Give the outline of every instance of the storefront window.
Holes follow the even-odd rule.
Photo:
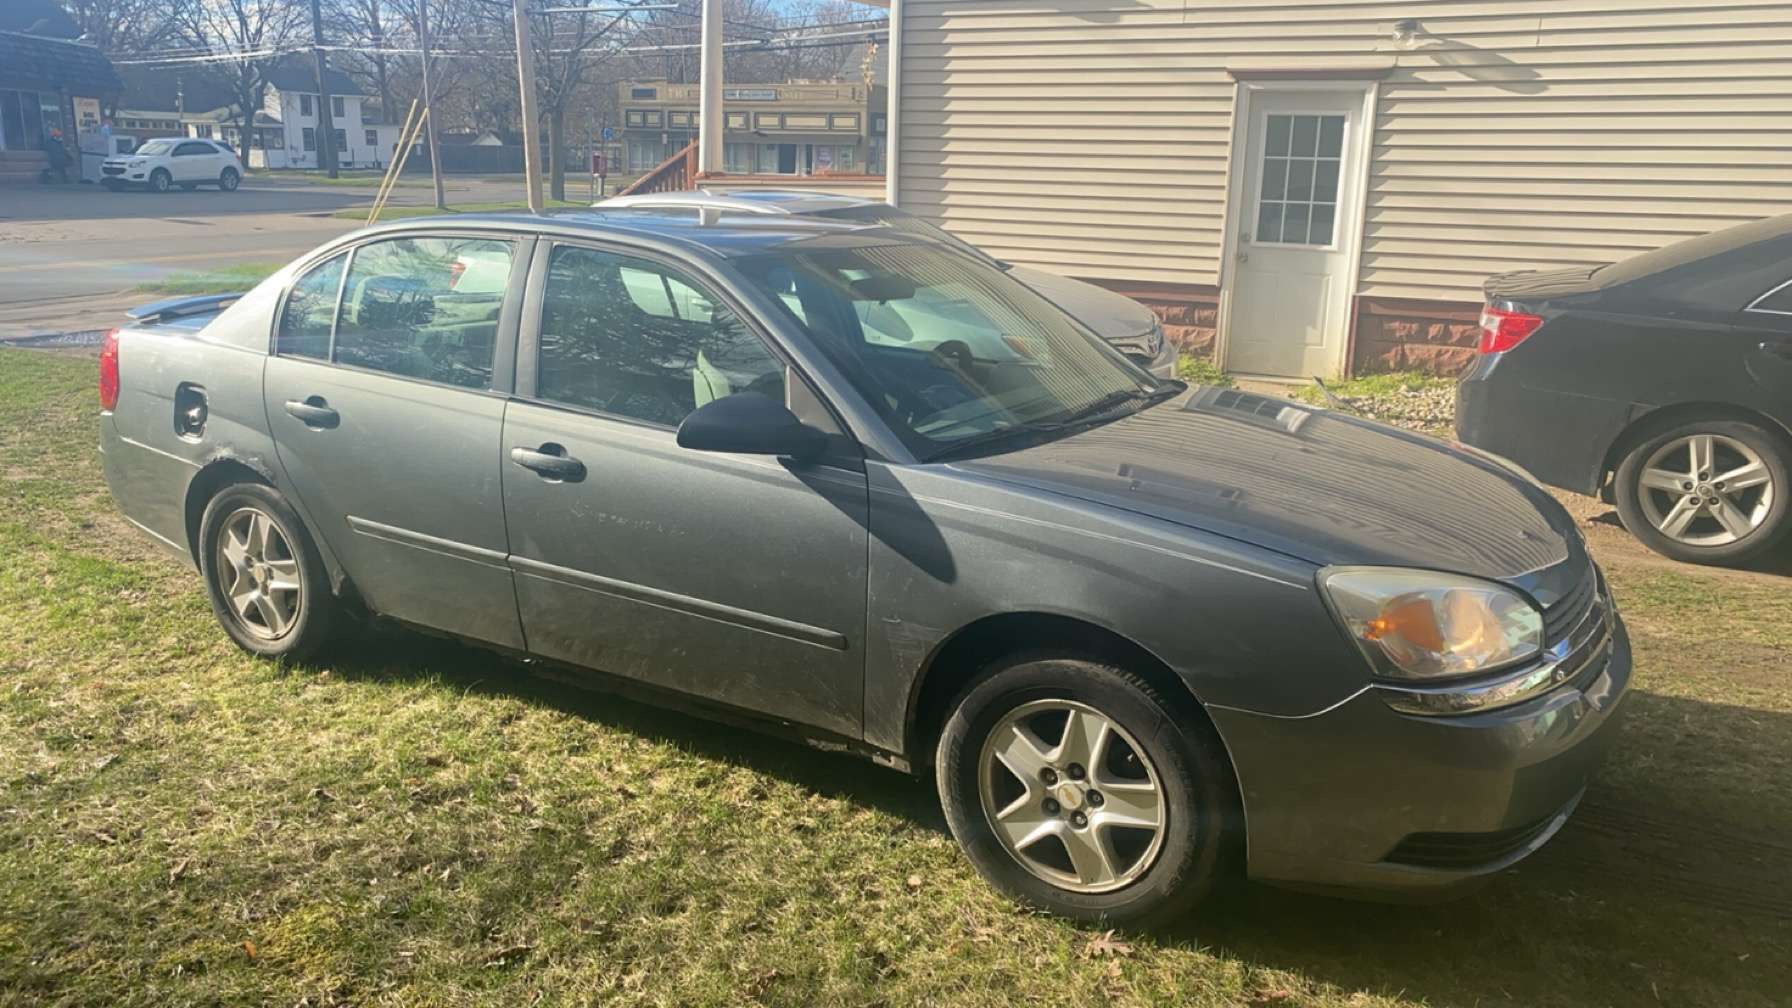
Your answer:
[[[773,144],[760,144],[759,151],[758,172],[763,173],[779,173],[779,145]]]

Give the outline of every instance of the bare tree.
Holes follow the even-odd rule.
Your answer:
[[[81,31],[81,37],[111,56],[129,56],[163,48],[180,38],[183,13],[190,0],[63,0],[63,7]]]
[[[239,155],[246,164],[255,114],[264,104],[269,72],[284,51],[293,48],[304,23],[305,6],[285,0],[194,0],[182,13],[178,29],[183,41],[221,58],[200,64],[204,72],[228,89],[233,97],[232,111],[238,130]]]

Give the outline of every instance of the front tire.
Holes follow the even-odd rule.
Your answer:
[[[234,168],[225,168],[221,173],[219,179],[219,188],[221,192],[231,192],[236,190],[240,183],[240,173]]]
[[[1164,922],[1190,911],[1206,894],[1221,873],[1228,822],[1234,806],[1231,778],[1217,740],[1189,701],[1163,695],[1147,681],[1120,668],[1087,660],[1034,656],[1010,660],[986,671],[958,700],[939,739],[936,755],[937,784],[950,829],[972,862],[991,884],[1018,902],[1059,915],[1091,923],[1141,926]]]
[[[164,169],[155,169],[149,179],[149,188],[158,193],[165,193],[169,191],[172,185],[172,178],[169,172]]]
[[[1717,565],[1741,565],[1757,560],[1777,547],[1792,530],[1792,450],[1784,436],[1743,420],[1684,421],[1642,440],[1625,455],[1615,477],[1615,496],[1620,518],[1631,533],[1656,552],[1683,562]]]
[[[210,501],[201,519],[199,559],[214,613],[222,627],[240,647],[256,656],[298,660],[318,654],[330,641],[340,614],[321,557],[301,520],[277,489],[253,483],[229,486]]]

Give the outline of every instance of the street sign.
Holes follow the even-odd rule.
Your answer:
[[[607,143],[613,141],[615,132],[613,127],[606,126],[601,129],[602,140]]]

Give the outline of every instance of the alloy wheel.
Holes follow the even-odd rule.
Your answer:
[[[1134,738],[1110,717],[1085,703],[1050,698],[1024,704],[1005,714],[986,738],[979,757],[979,795],[987,822],[1006,851],[1031,873],[1059,888],[1081,893],[1109,892],[1135,881],[1150,869],[1162,848],[1167,828],[1168,804],[1160,776]]]
[[[1757,531],[1766,521],[1774,503],[1775,486],[1769,469],[1756,451],[1735,438],[1716,434],[1693,434],[1668,441],[1652,452],[1639,474],[1638,500],[1645,518],[1665,537],[1689,546],[1709,547],[1729,545]]]
[[[220,588],[230,609],[246,632],[262,640],[276,640],[287,634],[297,622],[305,598],[299,568],[292,546],[275,521],[266,513],[254,507],[243,507],[231,513],[222,524],[216,546],[216,569]]]

